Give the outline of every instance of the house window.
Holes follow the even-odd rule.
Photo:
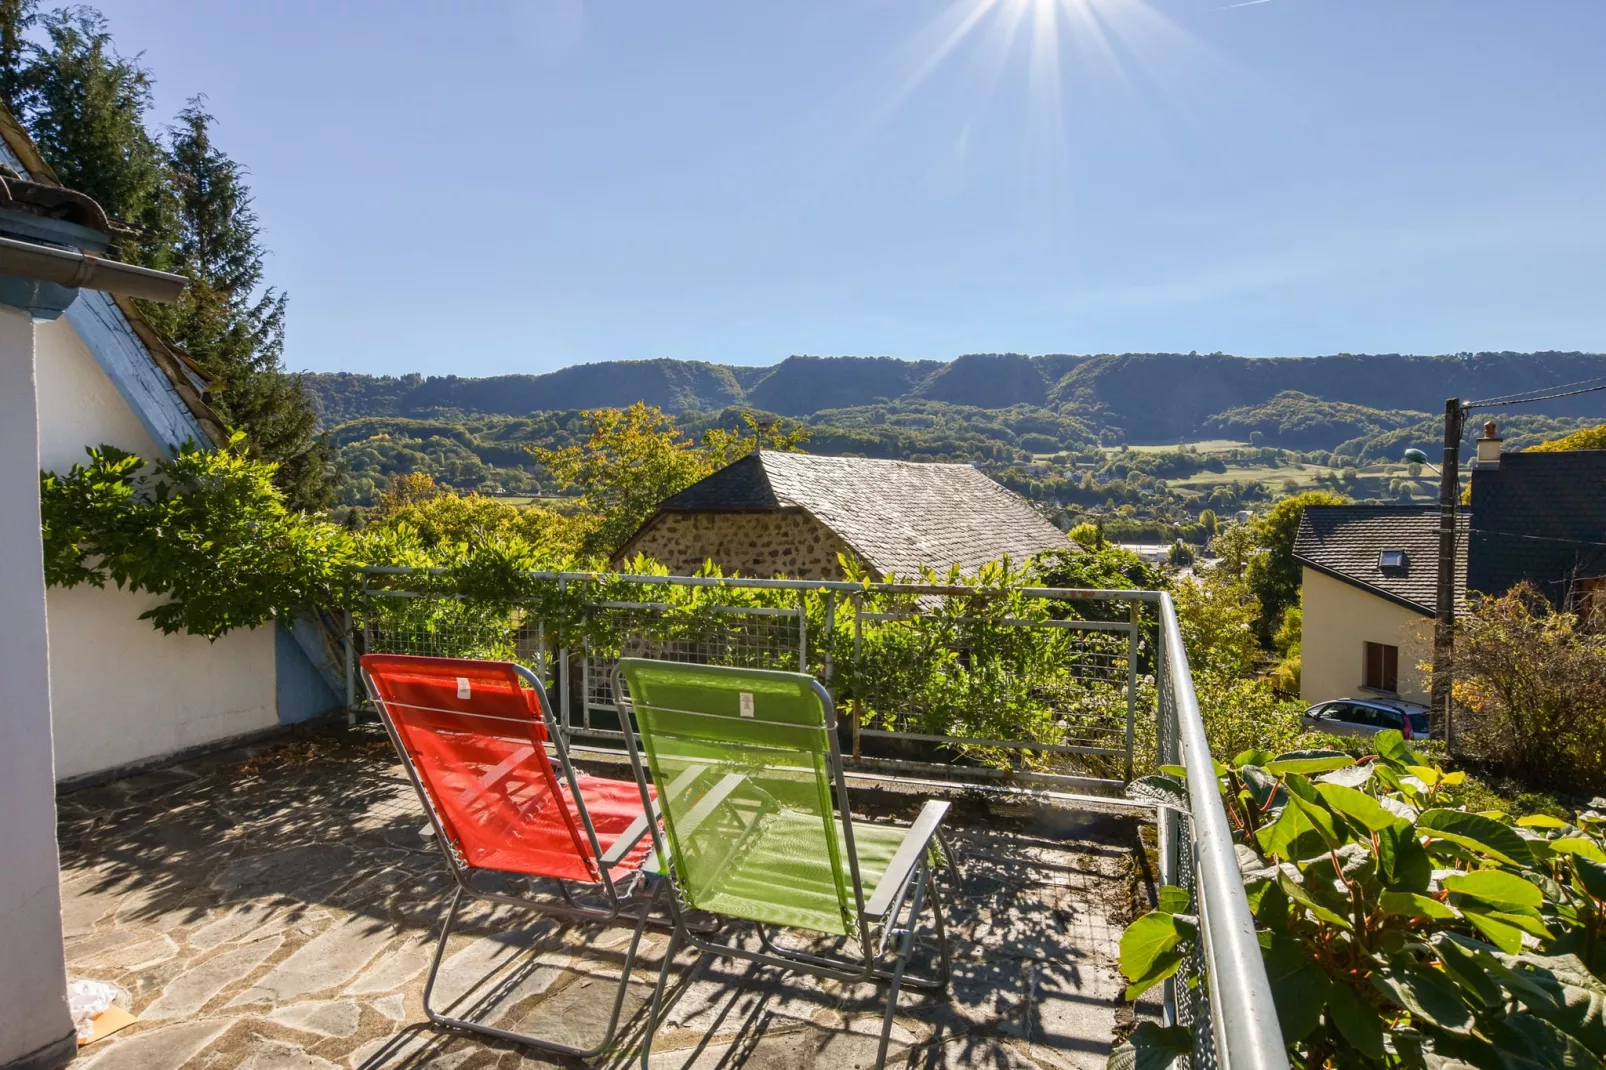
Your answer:
[[[1379,552],[1378,567],[1382,569],[1404,569],[1408,567],[1408,559],[1405,549],[1384,549]]]
[[[1363,686],[1367,689],[1392,693],[1397,692],[1398,646],[1366,642],[1365,649]]]

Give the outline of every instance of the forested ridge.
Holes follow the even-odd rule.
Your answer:
[[[1502,352],[1438,356],[1374,355],[1262,358],[1191,354],[1048,355],[970,354],[948,361],[903,361],[885,357],[789,357],[773,367],[742,367],[669,359],[582,364],[539,375],[465,376],[310,374],[307,381],[329,425],[364,416],[420,416],[452,411],[468,414],[523,416],[538,412],[621,406],[640,400],[671,413],[718,411],[735,404],[799,419],[834,410],[881,405],[903,410],[918,402],[938,402],[987,409],[1042,408],[1137,444],[1184,441],[1232,422],[1233,410],[1266,405],[1284,393],[1297,392],[1312,418],[1363,429],[1377,421],[1356,409],[1435,414],[1448,396],[1480,399],[1606,375],[1606,355],[1556,352],[1524,353]],[[1589,417],[1601,412],[1598,398],[1588,395],[1534,405],[1528,411],[1557,416]],[[1285,403],[1280,419],[1301,417],[1300,405]],[[1381,420],[1386,427],[1411,422],[1390,416]]]
[[[524,496],[558,490],[525,448],[559,449],[576,441],[584,410],[644,403],[671,415],[688,435],[739,426],[745,416],[807,425],[807,449],[815,453],[984,464],[1001,481],[1047,504],[1087,507],[1131,505],[1144,515],[1158,515],[1166,493],[1154,483],[1222,469],[1233,457],[1168,452],[1164,458],[1106,457],[1113,447],[1225,440],[1242,444],[1235,461],[1252,467],[1286,450],[1337,468],[1396,460],[1405,447],[1435,444],[1445,397],[1483,398],[1606,375],[1606,355],[1576,353],[1488,353],[1448,356],[1346,355],[1306,358],[1258,358],[1189,354],[1060,355],[972,354],[946,362],[870,357],[792,357],[772,367],[745,367],[666,359],[585,364],[543,374],[474,378],[310,373],[305,380],[349,471],[342,499],[367,505],[394,473],[423,472],[453,488]],[[1514,445],[1556,436],[1606,414],[1601,394],[1542,402],[1508,414]],[[1212,498],[1217,508],[1237,508],[1273,493],[1249,484]]]

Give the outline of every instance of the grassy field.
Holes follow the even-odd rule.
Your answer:
[[[1184,444],[1134,445],[1128,446],[1129,450],[1136,452],[1165,452],[1177,450],[1184,445],[1190,446],[1198,452],[1203,453],[1221,452],[1248,447],[1250,443],[1234,440],[1215,439],[1192,442]],[[1113,449],[1105,452],[1114,452]]]

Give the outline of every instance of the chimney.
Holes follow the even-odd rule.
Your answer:
[[[1476,468],[1497,468],[1500,462],[1502,439],[1498,436],[1496,423],[1491,420],[1484,425],[1484,433],[1477,441]]]

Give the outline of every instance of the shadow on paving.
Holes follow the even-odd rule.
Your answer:
[[[430,1026],[421,1009],[422,982],[451,881],[434,846],[420,834],[423,813],[382,732],[361,728],[239,749],[63,794],[58,803],[69,973],[121,984],[141,1023],[83,1052],[79,1063],[94,1070],[139,1066],[317,1070],[326,1067],[432,1067],[448,1070],[581,1064]],[[944,888],[955,972],[946,996],[906,990],[900,1001],[890,1065],[928,1067],[1102,1067],[1123,1002],[1114,963],[1140,854],[1134,820],[966,795],[957,801],[949,821],[963,885]],[[872,1062],[884,1006],[882,989],[796,975],[739,960],[681,953],[653,1051],[654,1068],[854,1066]],[[454,1014],[588,1044],[601,1033],[629,938],[628,929],[558,925],[509,908],[471,909],[446,952],[436,1006],[457,1002]],[[633,976],[616,1056],[597,1065],[632,1066],[665,938],[650,932]],[[903,791],[853,791],[857,816],[908,821],[921,799]],[[753,944],[752,929],[736,925],[726,938]],[[916,956],[935,956],[929,939]]]

